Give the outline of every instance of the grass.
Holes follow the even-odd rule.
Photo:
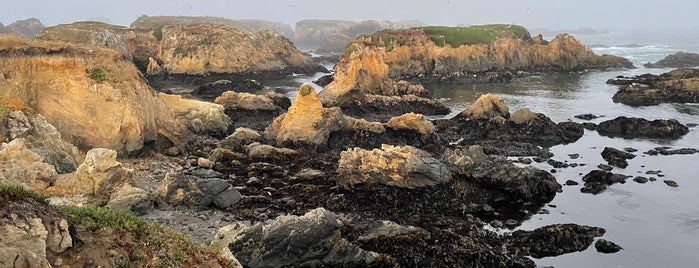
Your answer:
[[[417,28],[423,30],[428,37],[437,45],[443,47],[447,45],[447,44],[455,48],[460,46],[463,44],[484,44],[492,42],[501,37],[508,36],[520,38],[528,38],[531,36],[525,27],[517,25],[501,24],[491,24],[489,25],[482,25],[466,27],[429,26]]]
[[[100,84],[107,80],[109,70],[107,67],[103,66],[98,66],[85,70],[88,75],[88,77],[95,81],[96,83]]]
[[[163,37],[162,26],[161,26],[154,28],[152,33],[155,38],[159,41],[161,41]]]
[[[28,198],[36,201],[43,204],[48,204],[47,197],[36,193],[32,191],[25,190],[22,186],[16,185],[5,184],[0,182],[0,207],[7,202],[12,202],[17,201]]]
[[[148,220],[142,219],[132,215],[111,210],[107,208],[87,205],[82,207],[70,206],[59,207],[69,216],[70,222],[84,226],[89,229],[97,229],[105,227],[113,228],[113,230],[134,232],[141,235],[157,227],[157,223]]]

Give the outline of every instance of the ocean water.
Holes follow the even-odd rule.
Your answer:
[[[536,214],[517,228],[528,230],[555,223],[573,223],[603,227],[608,231],[602,238],[615,242],[625,249],[615,254],[599,254],[593,246],[582,252],[534,260],[540,266],[573,267],[699,267],[699,166],[699,155],[649,156],[642,152],[661,146],[699,148],[699,128],[693,127],[688,134],[679,139],[629,139],[604,137],[587,130],[582,138],[575,143],[551,147],[555,160],[587,164],[579,167],[557,169],[554,175],[562,185],[567,179],[579,182],[579,186],[566,186],[546,208],[549,214]],[[654,119],[676,119],[683,123],[699,123],[699,104],[667,104],[645,107],[632,107],[611,102],[618,87],[604,84],[606,80],[621,75],[628,76],[648,73],[659,74],[672,69],[645,69],[642,64],[656,61],[679,51],[699,53],[699,42],[683,35],[657,34],[613,34],[576,37],[599,54],[610,54],[629,58],[639,69],[579,74],[548,74],[515,80],[505,84],[452,85],[429,84],[424,86],[453,110],[451,116],[464,110],[482,94],[489,93],[501,96],[513,112],[524,106],[535,112],[544,113],[556,122],[565,121],[586,122],[573,116],[588,113],[604,116],[591,121],[597,123],[620,116]],[[662,171],[658,181],[639,184],[629,178],[625,184],[614,184],[598,195],[580,193],[582,177],[604,161],[600,154],[605,146],[621,149],[628,147],[639,149],[626,169],[615,168],[612,172],[633,176],[656,176],[643,174],[649,170]],[[675,180],[680,186],[674,189],[662,182],[666,179]],[[546,163],[533,164],[544,170],[554,169]],[[570,159],[568,154],[580,154],[579,159]]]

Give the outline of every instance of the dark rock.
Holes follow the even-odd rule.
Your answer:
[[[566,168],[570,165],[564,162],[558,161],[551,159],[550,158],[547,162],[547,163],[555,168]]]
[[[624,148],[624,151],[631,153],[639,151],[637,149],[629,147],[625,147],[627,148]]]
[[[639,183],[643,184],[648,182],[649,180],[648,178],[641,176],[637,176],[635,177],[634,177],[633,181]]]
[[[685,125],[688,126],[686,127],[693,128],[695,127],[699,124],[693,123],[689,123]]]
[[[242,195],[227,182],[218,178],[202,179],[191,175],[175,174],[168,174],[163,181],[163,182],[155,192],[155,201],[158,207],[182,206],[191,207],[198,209],[206,209],[213,207],[225,210],[231,209],[238,202],[242,199]]]
[[[555,224],[538,228],[534,230],[530,231],[519,230],[512,233],[508,240],[512,245],[519,247],[530,255],[535,258],[551,257],[573,252],[582,251],[588,248],[593,242],[595,237],[601,236],[605,233],[605,229],[599,227],[595,227],[572,224]]]
[[[620,174],[615,174],[607,171],[599,170],[592,170],[587,174],[583,177],[584,187],[579,191],[586,193],[598,194],[605,190],[607,186],[611,185],[615,183],[625,183],[627,176]]]
[[[678,52],[675,54],[669,55],[663,59],[655,63],[648,63],[643,65],[644,67],[649,68],[678,68],[695,67],[699,66],[699,54],[693,53],[682,52]]]
[[[657,178],[653,177],[651,177],[650,176],[649,181],[653,182],[657,181]]]
[[[302,216],[280,216],[273,220],[266,222],[261,222],[249,227],[244,227],[230,234],[231,240],[228,247],[244,267],[284,267],[288,266],[307,267],[367,266],[377,261],[378,253],[364,250],[349,242],[341,236],[341,227],[335,214],[322,208],[318,208],[311,211]]]
[[[533,161],[529,158],[520,157],[519,156],[518,161],[523,164],[527,164],[527,165],[532,163]]]
[[[553,157],[553,153],[550,152],[548,148],[543,148],[532,143],[512,141],[490,140],[479,141],[473,142],[474,145],[480,145],[485,153],[489,155],[495,155],[512,157],[517,156],[534,156],[546,159]]]
[[[577,159],[581,156],[579,154],[575,153],[574,154],[570,154],[568,155],[570,159]]]
[[[613,148],[609,147],[605,147],[601,154],[603,158],[611,165],[622,168],[628,167],[627,159],[632,159],[636,156],[630,153]]]
[[[692,148],[670,149],[669,147],[657,147],[657,148],[650,150],[644,153],[651,155],[655,155],[659,154],[664,155],[677,155],[675,154],[685,155],[699,153],[699,150]]]
[[[325,75],[313,81],[313,83],[314,83],[319,86],[324,87],[331,83],[334,79],[334,75],[332,74],[327,74],[329,75]]]
[[[699,77],[699,69],[685,68],[681,68],[659,75],[655,75],[647,74],[630,78],[621,78],[627,81],[613,97],[613,101],[622,103],[633,106],[640,106],[657,105],[661,103],[673,102],[682,103],[695,103],[699,102],[699,85],[696,78]]]
[[[567,180],[565,183],[565,185],[570,186],[579,185],[579,183],[575,181],[571,180]]]
[[[219,178],[223,177],[223,174],[217,171],[211,169],[203,168],[198,168],[191,171],[187,172],[187,174],[200,178]]]
[[[350,101],[339,106],[345,114],[359,118],[363,118],[370,121],[386,121],[392,117],[402,115],[411,112],[426,115],[444,115],[448,114],[452,111],[442,103],[433,99],[421,97],[413,95],[391,96],[375,95],[368,95],[362,100]]]
[[[598,168],[605,171],[609,171],[613,170],[613,167],[605,164],[600,164],[596,167]]]
[[[587,121],[601,117],[596,115],[590,114],[582,114],[580,115],[576,115],[575,118],[586,120],[589,120]]]
[[[258,82],[254,80],[248,79],[242,79],[234,81],[228,80],[220,80],[204,84],[198,87],[191,92],[191,95],[206,99],[213,99],[221,95],[223,92],[230,91],[253,93],[259,92],[265,88]]]
[[[671,187],[677,187],[679,186],[678,183],[672,180],[664,180],[663,182],[667,185]]]
[[[650,175],[656,175],[662,173],[662,171],[660,170],[649,170],[645,172],[645,174]]]
[[[600,239],[595,243],[595,247],[598,252],[603,253],[615,253],[621,250],[623,250],[623,248],[613,242],[604,239]]]
[[[602,135],[614,137],[635,138],[677,138],[688,133],[688,128],[674,119],[664,120],[655,120],[651,121],[641,118],[628,118],[623,116],[600,123],[597,127],[597,131]]]

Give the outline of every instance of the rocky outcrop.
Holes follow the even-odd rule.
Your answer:
[[[270,92],[263,94],[255,94],[243,92],[225,91],[213,101],[221,105],[225,108],[225,113],[231,118],[231,128],[238,128],[242,127],[257,130],[263,130],[278,116],[284,113],[284,111],[290,107],[291,101],[284,95],[274,92]]]
[[[203,24],[215,24],[226,25],[252,32],[260,31],[265,29],[272,30],[284,36],[289,39],[293,39],[294,35],[294,32],[290,25],[278,22],[248,19],[241,19],[235,20],[219,17],[176,16],[150,16],[142,15],[130,24],[130,28],[139,29],[158,29],[165,25],[180,25]]]
[[[482,96],[466,110],[450,119],[438,120],[434,121],[439,133],[448,140],[462,144],[473,144],[478,142],[496,139],[500,141],[507,141],[526,142],[542,146],[552,146],[558,144],[574,142],[582,136],[584,131],[582,125],[572,122],[555,123],[544,114],[531,112],[528,108],[523,108],[510,115],[508,107],[500,97],[487,94]]]
[[[693,53],[681,52],[677,52],[677,53],[670,55],[659,61],[655,63],[648,63],[643,65],[644,67],[649,68],[680,68],[695,67],[699,66],[699,54]]]
[[[242,197],[239,191],[235,189],[227,182],[218,177],[200,177],[193,175],[168,173],[162,183],[154,193],[155,202],[158,207],[165,208],[181,206],[199,209],[206,209],[213,207],[224,210],[232,209],[236,203],[240,201]]]
[[[581,192],[586,193],[598,194],[607,189],[607,187],[613,184],[618,183],[625,183],[628,176],[625,175],[612,173],[608,171],[600,170],[592,170],[581,179],[585,182],[584,187],[580,189]]]
[[[449,182],[452,178],[449,170],[445,164],[434,158],[426,152],[410,146],[402,146],[382,145],[381,149],[367,150],[359,148],[350,149],[341,153],[337,173],[336,181],[338,185],[345,187],[351,187],[358,184],[382,184],[404,188],[412,188],[429,186]]]
[[[614,137],[637,138],[667,138],[676,139],[688,133],[688,127],[673,119],[663,120],[659,119],[651,121],[641,118],[630,118],[622,116],[614,119],[602,122],[598,125],[592,127],[602,135]]]
[[[218,104],[190,99],[186,99],[178,95],[171,95],[159,92],[158,96],[174,113],[180,123],[188,127],[191,132],[199,134],[203,134],[222,137],[227,133],[230,125],[230,120],[224,111],[224,107]]]
[[[248,79],[244,79],[242,80],[233,81],[229,80],[220,80],[202,85],[193,90],[191,94],[200,98],[209,99],[214,99],[220,96],[225,92],[230,91],[252,93],[259,92],[265,88],[258,82],[254,80]]]
[[[0,94],[13,98],[40,114],[61,133],[62,138],[85,151],[96,147],[113,149],[123,153],[134,153],[143,149],[146,145],[158,148],[167,148],[173,145],[185,149],[188,132],[185,127],[177,122],[171,110],[148,85],[136,68],[115,51],[94,46],[74,46],[63,43],[41,42],[0,47],[0,73],[4,74],[0,82]]]
[[[632,106],[643,106],[656,105],[669,102],[680,103],[699,103],[699,69],[687,68],[681,68],[659,75],[646,74],[633,77],[619,77],[607,81],[608,84],[620,85],[620,89],[612,98],[614,102],[618,102]]]
[[[8,143],[4,143],[0,144],[0,182],[20,185],[30,190],[37,191],[41,191],[54,184],[58,175],[55,168],[51,165],[43,162],[42,157],[27,148],[23,138],[17,138]]]
[[[527,252],[527,254],[535,258],[539,258],[557,256],[567,253],[583,251],[591,245],[596,237],[603,236],[606,230],[599,227],[595,227],[573,224],[555,224],[538,228],[532,231],[527,231],[519,230],[512,233],[510,239],[514,245],[518,246]]]
[[[296,23],[294,38],[296,44],[301,48],[315,50],[316,53],[341,53],[347,44],[358,36],[366,34],[370,34],[385,29],[405,29],[422,26],[423,23],[416,21],[403,21],[397,22],[369,20],[359,22],[339,20],[303,20]]]
[[[53,166],[59,174],[73,172],[83,160],[83,156],[74,145],[67,142],[62,139],[61,135],[55,127],[48,123],[44,117],[28,110],[16,110],[7,113],[5,116],[0,115],[0,125],[6,127],[0,133],[0,138],[5,141],[10,141],[17,138],[23,138],[26,146],[33,152],[41,156],[42,161]]]
[[[143,215],[150,211],[153,207],[153,203],[148,192],[140,188],[134,187],[128,184],[125,184],[117,191],[112,194],[109,201],[106,205],[109,209],[122,212],[133,213],[137,215]]]
[[[609,241],[605,239],[600,239],[595,243],[595,247],[598,252],[603,253],[614,253],[618,252],[623,249],[622,247],[611,241]]]
[[[229,241],[227,246],[244,267],[328,266],[359,267],[369,265],[376,262],[379,254],[370,251],[366,251],[347,241],[341,234],[341,225],[336,214],[322,208],[318,208],[308,212],[302,216],[280,216],[273,220],[258,223],[249,227],[233,228],[231,232],[217,234],[218,239]]]
[[[0,34],[4,33],[7,34],[19,35],[28,40],[33,39],[38,33],[42,31],[45,27],[39,19],[33,18],[22,20],[18,20],[4,27],[0,23]]]
[[[605,147],[601,154],[604,160],[605,160],[611,165],[621,168],[627,168],[628,164],[627,160],[635,158],[635,155],[628,152],[622,151],[618,149],[609,147]]]

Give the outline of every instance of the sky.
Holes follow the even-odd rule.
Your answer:
[[[458,24],[472,25],[494,23],[520,24],[530,28],[546,28],[556,30],[571,30],[585,28],[620,30],[670,30],[699,29],[699,21],[696,16],[699,5],[695,0],[640,1],[622,0],[607,1],[597,0],[495,0],[470,1],[448,0],[348,0],[341,1],[323,0],[251,0],[237,1],[215,0],[26,0],[0,0],[0,22],[6,25],[18,20],[33,17],[40,19],[46,26],[88,20],[98,20],[117,25],[127,26],[140,15],[180,15],[224,17],[234,19],[260,19],[287,23],[293,27],[296,22],[303,19],[386,20],[417,20],[429,25],[441,25],[454,26]]]

